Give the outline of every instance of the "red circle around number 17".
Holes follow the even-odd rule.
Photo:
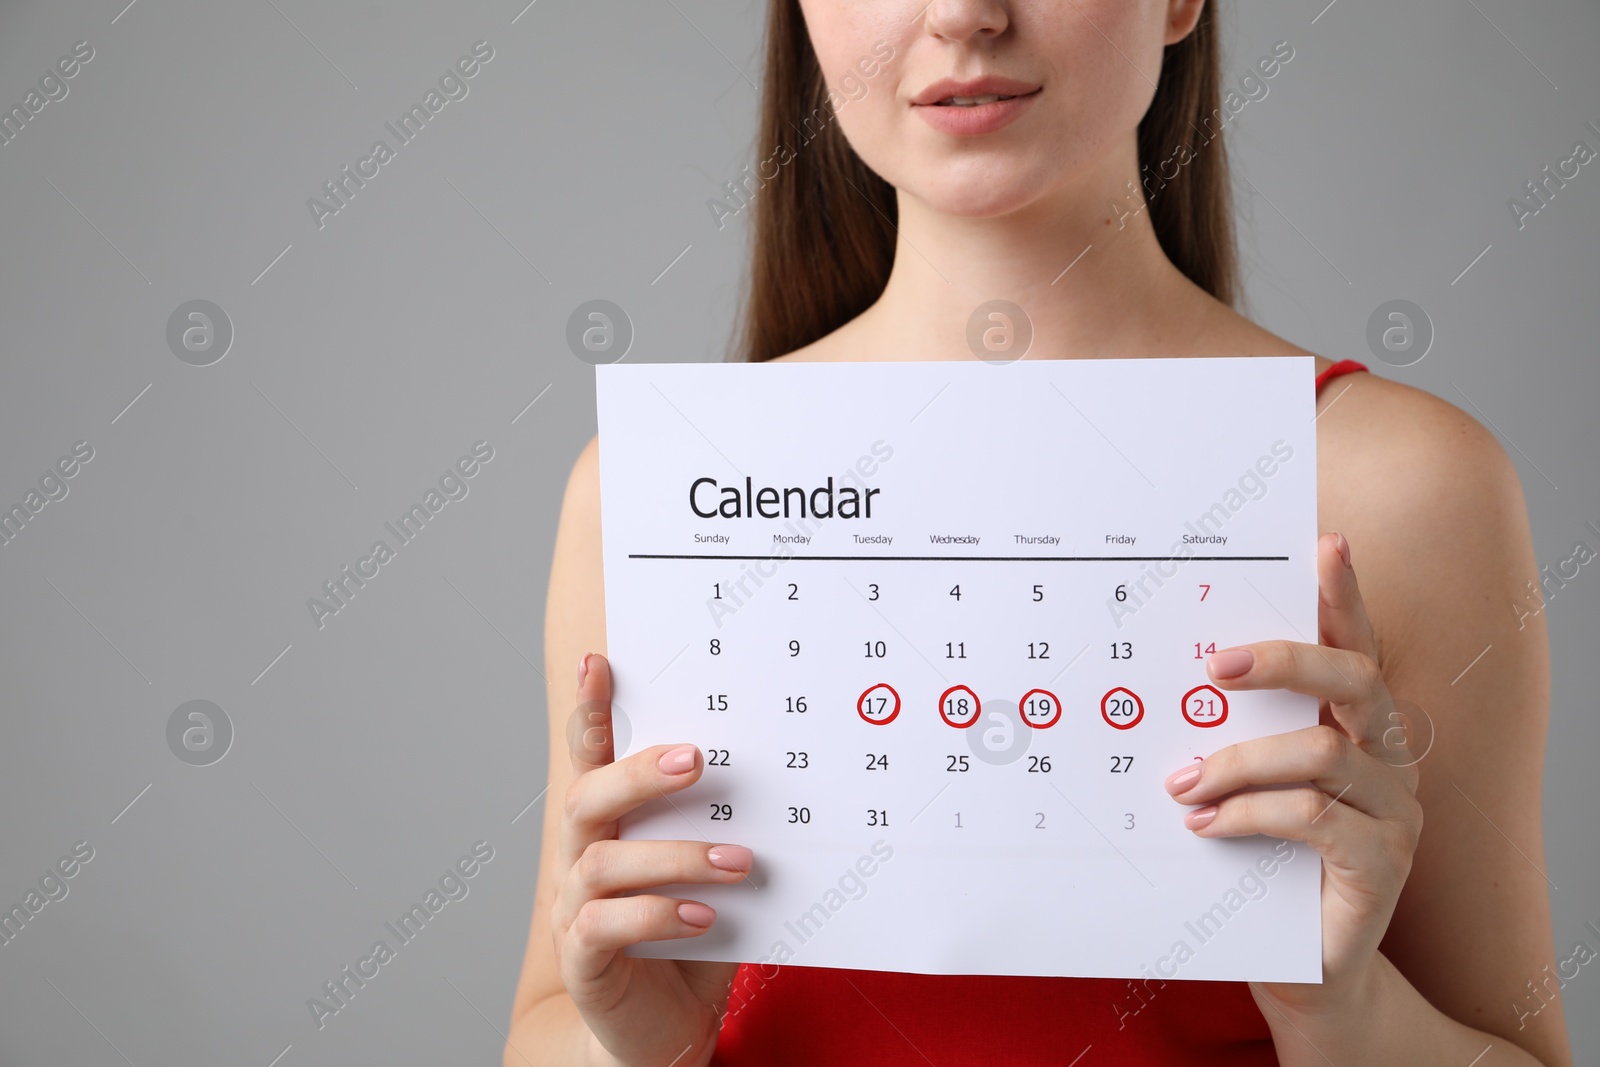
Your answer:
[[[886,683],[880,683],[865,690],[858,699],[857,710],[861,719],[873,725],[884,725],[892,721],[899,713],[901,706],[900,696],[894,688]],[[875,715],[869,710],[872,705],[869,701],[878,701],[877,707],[881,709]],[[880,690],[887,690],[888,696],[872,696]]]

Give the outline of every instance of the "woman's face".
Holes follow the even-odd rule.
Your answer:
[[[1137,127],[1154,95],[1165,45],[1182,39],[1198,20],[1202,0],[878,0],[799,0],[844,135],[863,160],[890,184],[943,212],[983,218],[1022,208],[1064,186],[1085,181],[1106,181],[1105,199],[1120,197]]]

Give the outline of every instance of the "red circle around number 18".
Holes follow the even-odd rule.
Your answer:
[[[957,685],[949,688],[940,695],[938,708],[941,717],[947,725],[960,729],[968,728],[978,722],[981,705],[978,697],[972,689],[964,685]],[[965,693],[965,697],[955,695]],[[950,712],[945,711],[948,705]]]
[[[884,725],[892,721],[900,712],[901,702],[898,692],[886,683],[880,683],[862,692],[857,705],[858,715],[866,722],[873,725]]]

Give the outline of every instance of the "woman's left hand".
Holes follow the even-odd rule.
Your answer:
[[[1411,867],[1423,820],[1416,792],[1420,754],[1406,747],[1408,725],[1399,715],[1377,662],[1377,646],[1342,534],[1327,534],[1318,543],[1320,645],[1277,640],[1239,646],[1213,654],[1206,666],[1215,685],[1226,690],[1286,689],[1320,698],[1322,712],[1317,726],[1231,745],[1168,778],[1166,787],[1180,804],[1196,806],[1184,823],[1200,837],[1228,837],[1258,834],[1304,842],[1322,856],[1322,984],[1252,984],[1252,990],[1290,1013],[1335,1011],[1357,1005]],[[1252,786],[1299,786],[1262,790]]]

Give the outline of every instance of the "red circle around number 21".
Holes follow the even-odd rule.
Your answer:
[[[1226,696],[1212,685],[1204,684],[1190,690],[1183,696],[1181,706],[1184,719],[1194,726],[1205,728],[1218,726],[1227,719],[1228,707]]]

